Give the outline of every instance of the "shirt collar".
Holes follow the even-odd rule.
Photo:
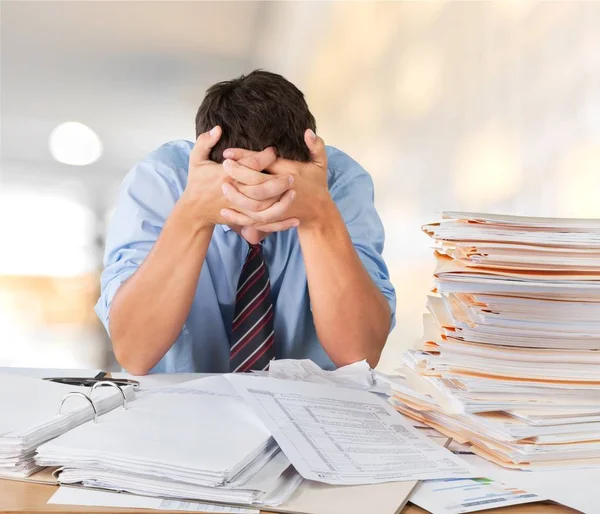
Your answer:
[[[227,225],[221,224],[223,225],[220,225],[222,229],[225,233],[230,232],[232,229]]]

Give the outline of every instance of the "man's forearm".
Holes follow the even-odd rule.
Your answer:
[[[175,342],[190,311],[202,267],[214,228],[198,224],[189,214],[184,201],[180,200],[175,206],[153,248],[138,270],[119,289],[111,305],[109,325],[114,352],[120,364],[132,374],[146,374],[165,354]]]
[[[329,198],[323,205],[322,221],[305,227],[301,224],[298,230],[308,280],[309,294],[318,337],[325,350],[335,364],[339,366],[366,359],[373,368],[378,362],[390,328],[391,316],[389,304],[381,292],[376,286],[362,264],[355,250],[343,220],[333,201]]]

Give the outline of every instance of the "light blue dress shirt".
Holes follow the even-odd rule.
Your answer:
[[[111,303],[120,285],[135,273],[154,245],[172,209],[186,187],[188,160],[193,143],[180,140],[163,145],[133,167],[123,181],[108,232],[101,284],[101,295],[95,310],[108,332]],[[231,327],[238,279],[249,248],[245,240],[224,224],[215,227],[200,277],[190,313],[175,344],[151,372],[228,372]],[[312,315],[305,268],[296,229],[270,234],[263,242],[263,250],[271,282],[274,316],[276,358],[309,358],[327,370],[335,367],[319,343]],[[328,146],[328,182],[330,193],[343,217],[355,248],[371,278],[388,300],[392,312],[391,327],[393,327],[396,299],[386,265],[381,255],[384,243],[384,230],[373,203],[374,194],[372,178],[360,165],[344,153]]]

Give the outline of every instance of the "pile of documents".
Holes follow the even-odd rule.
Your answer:
[[[505,467],[520,469],[549,469],[600,466],[600,220],[533,218],[451,212],[444,214],[444,221],[424,226],[424,231],[436,241],[435,288],[427,303],[429,313],[424,316],[424,340],[421,349],[406,352],[402,370],[404,377],[393,380],[392,403],[399,411],[432,427],[461,443],[471,443],[473,452]]]
[[[12,374],[0,374],[0,409],[5,415],[0,416],[0,477],[24,478],[39,470],[40,466],[34,462],[35,449],[41,444],[94,418],[94,411],[89,402],[83,397],[70,397],[66,399],[60,415],[58,411],[60,403],[67,394],[76,392],[84,394],[89,397],[90,388],[66,385]],[[98,414],[102,414],[123,405],[123,393],[129,400],[134,394],[132,387],[124,388],[122,393],[115,389],[103,387],[95,390],[92,399]]]
[[[335,386],[233,374],[229,379],[239,394],[253,409],[269,429],[298,472],[306,479],[333,485],[352,485],[433,479],[471,477],[472,473],[461,459],[417,431],[406,418],[398,415],[385,399],[369,392]]]
[[[214,376],[165,388],[151,389],[138,397],[127,410],[115,410],[100,417],[97,423],[87,423],[41,446],[35,459],[39,465],[63,467],[58,479],[61,484],[82,483],[87,486],[168,498],[181,498],[239,504],[277,505],[285,501],[300,484],[301,479],[280,449],[268,430],[222,376]]]
[[[285,512],[324,512],[314,507],[324,503],[340,505],[325,512],[364,512],[366,500],[376,494],[380,499],[378,512],[396,512],[409,494],[418,479],[471,478],[472,472],[461,459],[421,434],[382,397],[369,392],[335,386],[239,374],[206,377],[170,386],[142,390],[126,409],[117,409],[100,416],[97,422],[88,422],[40,446],[36,456],[37,465],[60,467],[57,477],[61,485],[79,485],[146,496],[252,506]],[[355,509],[341,498],[352,499]],[[345,485],[356,485],[358,489],[348,490]]]

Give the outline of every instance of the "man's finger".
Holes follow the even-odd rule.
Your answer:
[[[209,155],[211,150],[220,139],[222,132],[221,127],[217,125],[210,130],[199,135],[193,148],[190,154],[190,164],[199,164],[209,159]]]
[[[222,217],[226,220],[225,224],[237,225],[242,226],[251,226],[256,224],[255,220],[244,214],[239,212],[232,209],[222,209],[220,213]]]
[[[324,167],[327,163],[327,157],[325,145],[324,140],[316,135],[311,129],[306,129],[304,136],[305,142],[309,150],[311,157],[312,162],[322,167]]]
[[[242,148],[229,148],[223,151],[223,155],[224,159],[232,159],[238,161],[254,155],[259,152]],[[268,147],[263,150],[263,152],[267,151],[272,154],[276,157],[276,153],[274,147]]]
[[[230,159],[228,159],[223,162],[223,167],[225,171],[230,177],[239,182],[246,185],[257,185],[273,178],[268,175],[254,170],[242,165],[235,161]]]
[[[241,212],[255,221],[255,224],[266,225],[283,219],[287,211],[290,207],[296,195],[296,191],[289,190],[282,196],[280,200],[276,202],[270,207],[264,210],[257,212],[242,210]]]
[[[269,233],[276,232],[284,231],[298,226],[300,221],[296,218],[289,218],[284,220],[263,225],[259,225],[255,227],[258,230]]]
[[[226,159],[240,160],[240,159],[254,155],[256,151],[249,150],[241,148],[229,148],[223,151],[223,158]]]
[[[224,183],[222,186],[223,193],[231,203],[233,208],[254,211],[262,211],[268,208],[280,199],[278,197],[273,198],[273,197],[262,200],[256,200],[248,197],[239,191],[235,184],[229,183]],[[261,185],[251,187],[261,187]]]
[[[273,164],[268,167],[268,171],[273,175],[283,176],[292,175],[297,171],[299,162],[282,158],[278,158]]]
[[[294,176],[288,176],[274,177],[258,185],[246,185],[238,183],[236,186],[237,190],[244,195],[249,198],[260,201],[278,197],[291,188],[294,182]]]
[[[259,152],[256,152],[251,155],[247,155],[237,160],[238,164],[239,164],[256,171],[262,171],[266,169],[276,161],[277,155],[273,147],[269,147]]]
[[[264,233],[260,233],[260,232],[255,230],[251,227],[242,227],[241,234],[249,243],[254,245],[260,243],[265,237]]]

